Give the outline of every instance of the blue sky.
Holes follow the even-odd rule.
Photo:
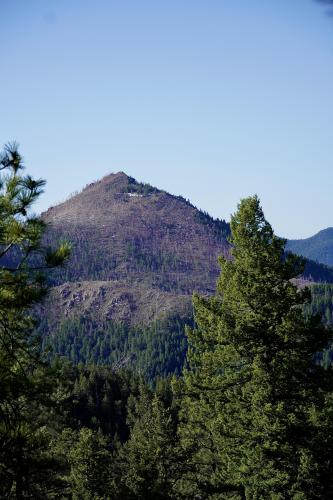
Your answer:
[[[190,199],[193,203],[215,216],[228,219],[242,197],[255,193],[260,196],[266,216],[278,233],[287,237],[306,237],[327,226],[333,226],[333,98],[333,18],[326,15],[327,9],[311,0],[233,0],[0,0],[1,111],[0,144],[14,139],[19,142],[29,174],[47,179],[46,191],[37,207],[39,211],[64,199],[72,192],[109,173],[122,170],[134,177]]]

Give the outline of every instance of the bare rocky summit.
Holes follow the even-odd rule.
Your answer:
[[[72,242],[73,250],[71,261],[59,278],[58,282],[85,280],[123,280],[128,283],[144,282],[153,287],[172,292],[190,294],[195,290],[206,292],[213,292],[218,271],[217,259],[218,255],[227,253],[229,245],[226,239],[228,227],[224,221],[215,221],[182,198],[173,196],[148,185],[138,183],[132,178],[121,172],[104,177],[102,180],[88,186],[79,194],[58,206],[50,208],[42,217],[51,225],[49,236],[52,240],[58,237],[66,237]]]
[[[119,171],[87,186],[78,194],[44,213],[43,218],[49,225],[47,239],[50,244],[66,237],[72,244],[72,256],[65,268],[55,273],[52,278],[55,286],[48,300],[52,302],[57,317],[66,317],[76,314],[94,313],[97,319],[102,315],[121,321],[146,323],[154,319],[154,306],[162,315],[169,311],[184,312],[184,303],[190,309],[190,298],[194,290],[208,295],[214,291],[219,269],[217,262],[218,255],[228,255],[229,245],[227,241],[228,225],[225,221],[215,220],[192,205],[189,201],[141,183]]]

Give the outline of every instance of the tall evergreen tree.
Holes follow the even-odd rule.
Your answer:
[[[129,439],[120,452],[123,488],[121,498],[152,500],[178,498],[175,487],[180,475],[181,456],[174,423],[169,409],[166,408],[155,393],[154,397],[145,385],[141,383],[140,395],[135,406],[135,410],[131,420],[132,424],[131,434]]]
[[[70,474],[68,479],[70,486],[71,499],[78,499],[95,500],[109,498],[115,498],[109,490],[109,470],[111,462],[111,454],[108,449],[106,439],[101,432],[97,432],[87,428],[83,428],[77,433],[73,433],[72,439],[71,448],[66,451],[70,466]],[[63,434],[70,433],[66,429]]]
[[[221,269],[216,296],[212,298],[193,296],[197,328],[188,332],[189,347],[188,358],[190,367],[184,377],[184,399],[182,403],[182,424],[180,430],[183,445],[191,455],[188,472],[184,479],[184,488],[205,498],[290,499],[333,498],[332,466],[333,442],[332,435],[333,413],[332,406],[333,384],[332,367],[326,370],[316,363],[316,353],[323,350],[332,339],[332,331],[322,325],[319,316],[304,318],[301,305],[310,300],[309,289],[298,289],[291,280],[301,273],[303,266],[302,259],[284,252],[285,240],[278,238],[265,218],[257,196],[242,201],[231,221],[232,260],[220,259]]]
[[[48,481],[44,474],[45,469],[50,470],[52,459],[45,454],[47,434],[41,427],[41,396],[46,393],[44,377],[36,376],[35,371],[41,365],[39,353],[39,344],[33,333],[34,322],[29,313],[31,306],[40,300],[48,289],[43,271],[62,264],[69,254],[69,245],[64,244],[53,250],[43,247],[42,241],[45,225],[41,219],[31,214],[31,207],[42,191],[45,182],[22,175],[23,165],[16,144],[5,146],[0,158],[0,348],[0,496],[22,498],[28,491],[37,499],[41,490],[37,485],[42,483],[46,486]]]

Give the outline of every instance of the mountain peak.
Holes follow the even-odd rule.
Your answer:
[[[121,179],[123,180],[127,180],[130,179],[130,175],[129,177],[125,172],[121,171],[117,172],[108,174],[103,177],[103,178],[96,182],[110,182]]]
[[[226,237],[229,229],[225,222],[213,219],[180,196],[174,196],[145,183],[141,183],[123,172],[108,174],[100,180],[88,185],[78,194],[61,204],[48,210],[43,216],[50,225],[49,235],[51,239],[61,235],[73,243],[72,261],[67,267],[65,281],[94,280],[113,280],[140,281],[164,291],[176,290],[181,293],[192,293],[193,289],[205,292],[214,290],[219,268],[217,262],[218,255],[227,255],[229,247]]]
[[[118,171],[120,172],[112,173],[108,174],[102,178],[89,184],[84,188],[82,192],[93,188],[93,189],[101,187],[106,185],[110,186],[114,185],[115,187],[118,186],[126,186],[132,178],[122,171]]]

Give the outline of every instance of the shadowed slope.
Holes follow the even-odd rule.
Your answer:
[[[295,253],[303,256],[307,258],[329,266],[333,266],[333,228],[331,227],[323,230],[311,237],[305,239],[293,240],[288,240],[287,245],[287,249]]]

